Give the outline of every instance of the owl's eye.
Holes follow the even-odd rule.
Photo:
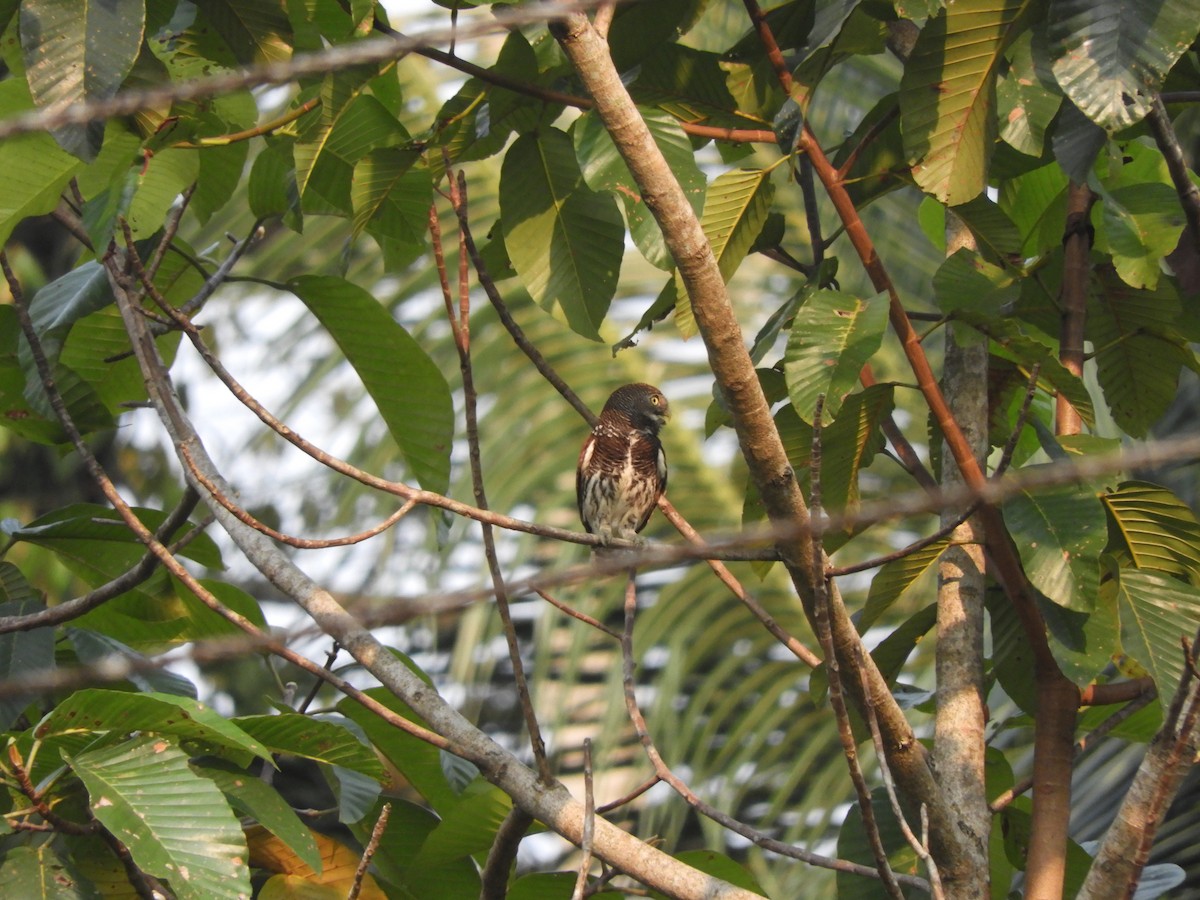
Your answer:
[[[656,395],[651,397],[651,403],[656,406],[659,406],[661,402],[661,398]]]

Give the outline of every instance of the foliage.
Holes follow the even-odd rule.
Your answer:
[[[1200,607],[1200,529],[1188,500],[1123,468],[1112,448],[1144,439],[1176,399],[1200,334],[1188,269],[1200,255],[1198,183],[1178,147],[1200,79],[1196,12],[1187,2],[786,0],[761,17],[773,49],[736,5],[673,0],[618,5],[607,38],[612,58],[649,134],[641,151],[671,167],[745,333],[708,334],[663,206],[571,62],[560,30],[520,3],[431,2],[391,27],[384,4],[128,0],[85,7],[63,0],[0,2],[6,77],[0,81],[0,223],[13,296],[0,309],[0,448],[49,460],[104,443],[164,397],[146,354],[160,354],[202,436],[239,432],[223,479],[205,476],[199,445],[167,414],[156,445],[138,434],[106,461],[134,508],[84,492],[50,508],[6,499],[0,582],[0,723],[6,730],[0,882],[12,895],[125,896],[161,887],[179,897],[473,897],[509,812],[534,802],[500,775],[529,761],[512,670],[525,664],[552,769],[581,797],[582,740],[590,740],[600,803],[633,789],[649,772],[622,705],[621,602],[614,581],[560,582],[548,590],[610,628],[570,620],[523,588],[508,591],[516,625],[461,588],[487,572],[475,520],[502,526],[496,565],[510,581],[570,561],[570,471],[584,428],[544,376],[550,370],[594,409],[622,381],[663,380],[679,413],[667,433],[672,502],[705,538],[747,530],[731,570],[774,623],[809,646],[820,646],[813,597],[760,551],[797,542],[756,533],[773,508],[755,467],[756,441],[776,440],[808,499],[819,487],[827,552],[859,564],[935,531],[925,513],[960,516],[972,498],[903,504],[950,466],[955,444],[920,365],[941,329],[987,352],[988,421],[960,423],[988,435],[986,471],[1019,479],[999,489],[996,539],[1014,547],[1031,606],[989,598],[988,706],[1039,728],[1037,644],[1079,692],[1149,677],[1158,691],[1153,725],[1168,721]],[[659,752],[701,799],[783,845],[824,846],[870,868],[875,862],[838,742],[826,670],[803,667],[705,567],[693,565],[642,575],[636,626],[638,696]],[[948,532],[871,566],[871,582],[837,579],[914,736],[934,737],[930,573],[953,539]],[[879,884],[734,844],[725,824],[654,792],[610,815],[693,870],[770,897],[815,890],[874,897]],[[339,670],[258,577],[303,606],[311,598],[269,562],[354,542],[315,571],[390,643]],[[1021,874],[1039,810],[1021,800],[996,813],[985,879],[998,897]],[[988,800],[1013,786],[1031,745],[1017,728],[988,731]],[[875,789],[881,836],[897,873],[927,877],[884,793]],[[575,880],[551,868],[510,876],[511,897],[568,898]],[[728,384],[713,344],[750,347],[758,383]],[[28,237],[49,216],[72,262],[56,271]],[[1057,835],[1071,888],[1082,882],[1089,860],[1065,832]],[[748,432],[738,397],[762,392],[772,415]],[[412,677],[412,692],[380,687],[380,655]],[[210,399],[227,390],[259,417],[247,426]],[[503,757],[462,749],[488,731],[507,736]],[[456,705],[472,723],[431,715],[426,694]],[[1053,399],[1069,401],[1089,433],[1065,430]],[[970,245],[944,254],[947,221],[964,224]],[[236,384],[255,356],[265,359],[261,390]],[[401,524],[380,535],[361,524],[381,511]],[[324,829],[296,814],[320,804],[331,810]],[[1117,733],[1136,743],[1154,736],[1146,722]],[[234,533],[258,524],[260,555]],[[178,565],[148,556],[152,532]],[[197,372],[191,341],[222,381]],[[343,614],[314,620],[332,640]],[[492,305],[463,290],[499,286]],[[865,706],[849,722],[869,742]],[[1079,738],[1108,727],[1081,716]],[[708,361],[680,342],[701,335]],[[905,336],[906,312],[930,330]],[[525,653],[490,650],[505,635]],[[1063,461],[1094,464],[1087,480]],[[293,466],[286,441],[310,455]],[[369,842],[370,871],[354,873]]]

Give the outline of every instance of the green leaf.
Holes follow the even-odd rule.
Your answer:
[[[1099,555],[1104,548],[1106,535],[1104,510],[1094,490],[1070,485],[1039,488],[1035,491],[1020,491],[1003,504],[1004,520],[1021,556],[1024,568],[1034,586],[1045,596],[1068,609],[1086,611],[1094,608],[1099,588]]]
[[[15,846],[6,850],[3,863],[0,867],[0,895],[16,898],[38,898],[42,900],[82,900],[86,895],[74,872],[55,851],[53,843],[46,843],[33,846]]]
[[[145,663],[148,658],[120,641],[106,634],[82,628],[67,627],[65,631],[80,664],[98,666],[113,656],[125,657],[137,663]],[[177,695],[194,699],[198,697],[196,686],[187,679],[166,669],[148,667],[143,671],[133,671],[128,676],[128,681],[142,691],[148,693],[157,692]]]
[[[204,7],[208,20],[225,41],[239,63],[244,65],[267,62],[286,62],[292,56],[292,38],[291,25],[281,5],[273,0],[207,0]]]
[[[23,631],[13,631],[0,636],[0,678],[9,679],[18,676],[49,672],[55,668],[55,629],[51,626]],[[34,596],[18,570],[9,563],[0,563],[0,574],[4,579],[5,593],[21,593],[28,591],[30,595],[25,599],[0,602],[0,616],[23,616],[44,610],[46,605]],[[25,708],[31,698],[26,694],[0,699],[0,729],[9,730]]]
[[[856,618],[856,626],[861,633],[865,633],[921,576],[935,566],[942,553],[950,544],[949,539],[942,539],[898,559],[890,561],[881,566],[873,578],[864,607]]]
[[[1154,679],[1158,690],[1158,699],[1165,711],[1178,687],[1184,666],[1182,639],[1194,640],[1200,618],[1200,589],[1167,576],[1148,571],[1122,569],[1119,574],[1119,603],[1122,645],[1126,652],[1144,666]]]
[[[1186,221],[1176,191],[1164,183],[1144,182],[1102,192],[1102,202],[1093,208],[1093,220],[1098,225],[1096,246],[1111,251],[1114,264],[1122,279],[1132,287],[1154,289],[1158,284],[1163,260],[1175,247]]]
[[[355,164],[350,196],[354,212],[354,229],[356,234],[366,228],[376,235],[424,247],[432,190],[431,176],[427,168],[413,166],[421,159],[417,151],[386,148],[370,152]]]
[[[937,13],[921,30],[900,82],[901,126],[914,179],[926,191],[951,206],[976,198],[986,186],[988,164],[996,138],[995,87],[997,70],[1005,49],[1019,32],[1022,18],[1033,0],[1006,0],[990,4],[950,4]]]
[[[290,146],[280,142],[272,142],[255,157],[248,181],[247,197],[251,212],[258,218],[282,216],[289,227],[298,232],[304,230],[295,169]]]
[[[27,79],[34,102],[41,108],[55,108],[90,101],[104,100],[113,96],[131,69],[141,47],[146,15],[145,0],[111,0],[101,3],[79,3],[74,0],[22,0],[20,17],[21,46]],[[91,161],[99,151],[104,133],[103,120],[86,124],[62,126],[52,132],[61,147],[77,157]]]
[[[321,90],[321,103],[318,113],[303,130],[293,149],[296,168],[296,181],[303,208],[307,212],[352,216],[354,210],[351,195],[356,163],[372,150],[393,144],[407,138],[407,133],[391,113],[373,96],[363,93],[355,75],[343,72],[327,74]]]
[[[954,318],[965,321],[985,334],[992,340],[991,352],[998,357],[1016,362],[1028,370],[1035,364],[1039,365],[1039,386],[1045,384],[1066,396],[1088,426],[1095,426],[1095,414],[1090,396],[1082,380],[1065,368],[1057,358],[1057,342],[1050,339],[1033,326],[1010,317],[989,317],[965,306],[954,312]]]
[[[934,274],[933,285],[937,305],[944,313],[951,313],[966,307],[980,315],[999,318],[1006,314],[1006,308],[1014,302],[1019,291],[1019,284],[1013,274],[984,260],[978,252],[963,247],[947,258]],[[955,335],[961,342],[966,334],[961,328]]]
[[[1194,5],[1188,0],[1163,0],[1151,4],[1124,0],[1052,0],[1047,14],[1048,30],[1047,37],[1054,74],[1067,96],[1091,119],[1112,133],[1143,119],[1170,69],[1191,43],[1200,28]]]
[[[126,215],[135,239],[148,238],[161,229],[165,215],[183,191],[196,181],[199,176],[199,151],[188,149],[169,149],[153,154],[142,168],[134,170],[136,187]]]
[[[190,771],[187,755],[169,740],[146,735],[133,741],[90,751],[67,760],[89,793],[92,812],[129,849],[136,864],[144,871],[168,881],[180,900],[240,900],[251,895],[246,842],[238,822],[214,783]]]
[[[639,193],[636,183],[595,111],[588,111],[574,123],[571,132],[583,179],[593,191],[612,191],[623,202],[633,241],[645,258],[660,269],[671,269],[673,261],[664,243],[661,230]],[[673,117],[655,109],[643,109],[641,114],[654,140],[694,210],[698,213],[704,208],[706,178],[698,167],[690,141]]]
[[[766,222],[774,192],[770,179],[771,170],[737,169],[718,176],[709,187],[705,199],[701,225],[716,257],[723,280],[729,281],[760,234]],[[675,325],[685,337],[696,334],[696,327],[690,301],[678,273],[663,292],[675,291]]]
[[[276,836],[294,852],[304,864],[318,872],[322,869],[321,855],[311,832],[280,794],[263,780],[242,770],[227,761],[209,760],[203,765],[193,763],[192,768],[198,775],[212,780],[225,796],[233,809],[240,814],[249,816]]]
[[[1195,364],[1192,351],[1174,330],[1181,314],[1181,303],[1170,282],[1164,282],[1158,291],[1132,289],[1114,276],[1111,268],[1103,267],[1092,278],[1085,335],[1094,347],[1098,379],[1115,422],[1131,437],[1144,437],[1175,399],[1182,368]]]
[[[1044,152],[1046,132],[1061,103],[1061,96],[1052,74],[1042,65],[1033,52],[1032,32],[1025,32],[1014,41],[1010,49],[1010,67],[997,86],[997,117],[1000,124],[999,136],[1012,147],[1024,154],[1040,158]]]
[[[871,791],[871,800],[879,835],[887,852],[890,866],[895,873],[924,876],[919,858],[905,839],[884,788],[880,787]],[[850,807],[839,831],[837,845],[837,857],[871,867],[875,867],[875,860],[862,818],[861,807],[856,803]],[[837,874],[837,900],[874,900],[880,896],[880,886],[875,880],[841,872]],[[905,811],[908,822],[914,821],[911,811]]]
[[[570,138],[559,130],[547,129],[536,134],[523,135],[507,150],[502,167],[499,197],[507,247],[511,261],[531,295],[545,309],[559,311],[573,331],[592,340],[600,340],[600,329],[615,291],[623,254],[624,227],[614,199],[607,193],[596,193],[584,183]]]
[[[300,714],[279,714],[236,717],[232,721],[236,726],[273,751],[308,758],[321,763],[340,766],[380,781],[386,777],[383,766],[370,748],[355,736],[346,726],[333,721]]]
[[[497,787],[480,779],[472,783],[451,810],[440,811],[441,821],[426,838],[414,863],[418,867],[437,867],[487,850],[494,843],[496,833],[504,819],[512,808],[512,799]]]
[[[343,700],[338,703],[337,709],[361,727],[377,750],[402,773],[416,791],[437,811],[449,810],[457,803],[458,794],[448,781],[441,760],[441,751],[413,736],[388,724],[353,701]],[[402,716],[421,725],[426,724],[404,704],[388,691],[380,688],[367,690],[367,694]]]
[[[1186,578],[1194,584],[1200,584],[1200,523],[1187,505],[1166,488],[1149,482],[1133,480],[1122,482],[1117,489],[1101,496],[1109,516],[1109,552],[1116,554],[1123,564],[1126,559],[1137,569],[1155,571]]]
[[[1069,182],[1067,176],[1057,164],[1052,163],[1003,182],[1000,189],[999,204],[1017,226],[1023,241],[1020,251],[1023,256],[1034,256],[1062,243],[1066,210],[1066,193]]]
[[[75,732],[126,734],[140,731],[174,736],[182,740],[192,740],[241,754],[250,754],[269,761],[272,752],[254,737],[204,704],[194,699],[173,694],[139,693],[95,688],[77,691],[61,703],[38,723],[34,734],[39,740]]]
[[[818,395],[825,395],[822,422],[835,420],[847,394],[857,385],[862,368],[880,347],[888,319],[887,296],[879,295],[866,300],[833,290],[822,290],[814,293],[796,314],[785,354],[784,367],[790,399],[802,419],[811,422]]]
[[[140,558],[146,550],[139,539],[128,529],[118,513],[110,508],[96,504],[80,503],[70,505],[46,514],[23,526],[6,530],[12,537],[55,549],[62,544],[70,551],[70,543],[76,541],[97,544],[128,545],[133,551],[133,559]],[[220,552],[212,538],[202,534],[189,542],[179,554],[210,568],[222,568]],[[151,530],[157,530],[166,518],[166,513],[160,510],[133,507],[133,511],[141,523]],[[102,547],[90,546],[81,549],[77,555],[82,558],[90,553],[97,554],[102,552]],[[105,574],[98,566],[95,571]]]
[[[332,336],[362,380],[415,477],[425,489],[444,494],[449,482],[450,454],[454,424],[453,406],[448,385],[437,367],[421,347],[375,298],[358,286],[335,276],[305,276],[297,278],[289,285]]]
[[[103,267],[95,261],[88,261],[38,290],[29,304],[29,314],[47,360],[51,367],[55,367],[68,333],[75,322],[113,302],[113,296]],[[29,344],[22,335],[18,350],[18,356],[27,378],[26,396],[31,406],[51,417],[53,413],[35,365]]]
[[[14,228],[25,218],[51,212],[57,206],[62,190],[83,165],[79,159],[61,149],[50,135],[42,132],[11,136],[0,142],[0,170],[5,173],[4,191],[0,191],[0,245],[6,245]],[[0,117],[7,118],[29,110],[32,106],[27,87],[21,79],[9,78],[0,82]]]
[[[742,114],[727,86],[727,74],[722,65],[722,56],[717,53],[698,50],[674,43],[668,43],[660,46],[644,60],[639,74],[629,91],[640,106],[656,106],[684,122],[735,128],[768,128],[769,124],[761,118]]]

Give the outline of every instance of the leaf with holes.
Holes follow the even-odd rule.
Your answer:
[[[147,735],[132,741],[82,753],[66,760],[89,794],[92,813],[128,848],[137,867],[168,882],[180,900],[239,900],[250,895],[247,846],[239,822],[219,790],[209,779],[196,775],[188,766],[188,756],[168,738]]]
[[[1106,535],[1104,511],[1095,491],[1073,485],[1065,485],[1018,492],[1003,504],[1003,516],[1030,580],[1039,591],[1057,604],[1073,610],[1088,611],[1095,605],[1099,588],[1099,555],[1104,549]]]

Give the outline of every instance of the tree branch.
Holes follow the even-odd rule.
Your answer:
[[[689,296],[710,365],[730,411],[743,455],[772,523],[807,531],[810,516],[776,429],[713,253],[697,218],[619,78],[605,45],[583,15],[572,15],[550,27],[596,104],[595,109],[637,182],[640,193],[659,224]],[[955,820],[944,803],[928,765],[927,756],[877,668],[867,662],[870,697],[855,696],[857,704],[875,703],[893,769],[907,795],[929,805],[937,851],[945,858],[961,859]],[[839,663],[847,668],[852,692],[861,684],[855,650],[861,641],[834,585],[830,591],[831,622]],[[813,595],[810,576],[814,563],[811,544],[804,540],[780,541],[778,548],[811,622],[813,618]]]

